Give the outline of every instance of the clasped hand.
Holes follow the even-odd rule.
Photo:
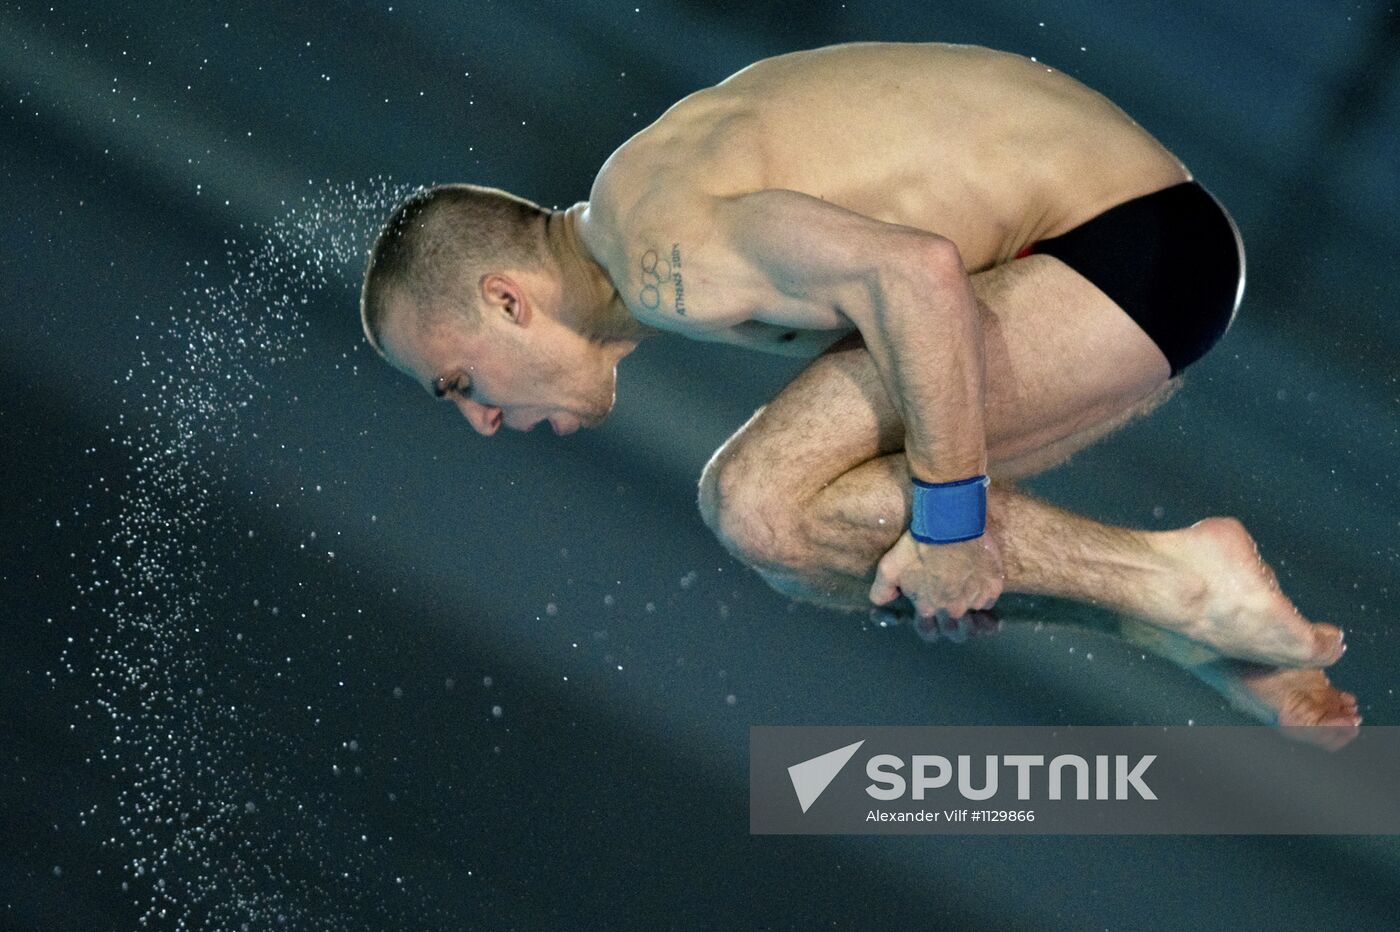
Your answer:
[[[875,579],[870,591],[870,600],[877,605],[885,605],[904,595],[909,599],[920,619],[931,619],[942,609],[950,619],[959,618],[971,610],[987,610],[994,604],[1004,588],[1004,573],[999,549],[989,534],[967,541],[950,544],[929,544],[918,541],[907,530],[879,562]]]

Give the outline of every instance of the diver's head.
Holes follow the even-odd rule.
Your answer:
[[[498,189],[455,183],[420,190],[397,207],[381,231],[370,254],[361,295],[361,319],[367,339],[384,358],[436,396],[452,401],[477,431],[488,436],[503,426],[526,431],[547,420],[559,435],[601,422],[614,403],[617,362],[636,344],[605,325],[620,305],[605,273],[584,248],[575,229],[580,204],[566,211],[552,211]]]

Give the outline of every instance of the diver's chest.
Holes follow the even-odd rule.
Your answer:
[[[813,358],[850,330],[812,330],[780,326],[750,319],[727,329],[706,332],[698,337],[711,342],[720,342],[766,353],[807,358]]]

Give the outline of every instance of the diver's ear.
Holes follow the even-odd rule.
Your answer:
[[[524,290],[516,280],[498,273],[487,273],[480,279],[480,289],[487,308],[492,313],[501,315],[506,321],[522,326],[527,326],[530,318],[530,304],[525,300]]]

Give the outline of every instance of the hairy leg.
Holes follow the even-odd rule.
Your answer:
[[[1062,464],[1079,451],[1108,436],[1133,421],[1150,414],[1179,391],[1183,383],[1183,376],[1178,375],[1163,384],[1141,401],[1125,407],[1123,411],[1061,439],[1047,443],[1040,448],[1015,457],[989,463],[989,472],[995,479],[1004,481],[1030,477]]]
[[[1034,256],[973,277],[982,311],[987,378],[986,430],[993,485],[989,505],[989,531],[1001,545],[1008,590],[1059,595],[1127,611],[1210,645],[1226,655],[1267,663],[1327,664],[1341,656],[1341,631],[1329,625],[1311,625],[1285,599],[1244,529],[1233,519],[1210,519],[1182,531],[1150,533],[1106,526],[1020,495],[997,479],[1071,452],[1147,407],[1167,391],[1168,363],[1144,332],[1092,285],[1052,257]],[[829,605],[863,606],[876,563],[907,525],[910,505],[902,425],[867,351],[851,339],[819,358],[716,453],[701,480],[701,512],[727,546],[783,592]]]
[[[989,490],[988,531],[1001,549],[1008,591],[1068,598],[1133,615],[1205,644],[1222,655],[1264,663],[1306,665],[1333,663],[1342,653],[1341,632],[1332,625],[1308,623],[1282,593],[1242,524],[1231,518],[1210,518],[1184,529],[1154,532],[1105,525],[1042,502],[1006,486],[994,484]],[[759,568],[772,585],[789,594],[835,607],[864,608],[876,563],[902,533],[911,507],[907,463],[902,454],[889,454],[847,472],[813,497],[801,521],[807,552],[797,565]]]

